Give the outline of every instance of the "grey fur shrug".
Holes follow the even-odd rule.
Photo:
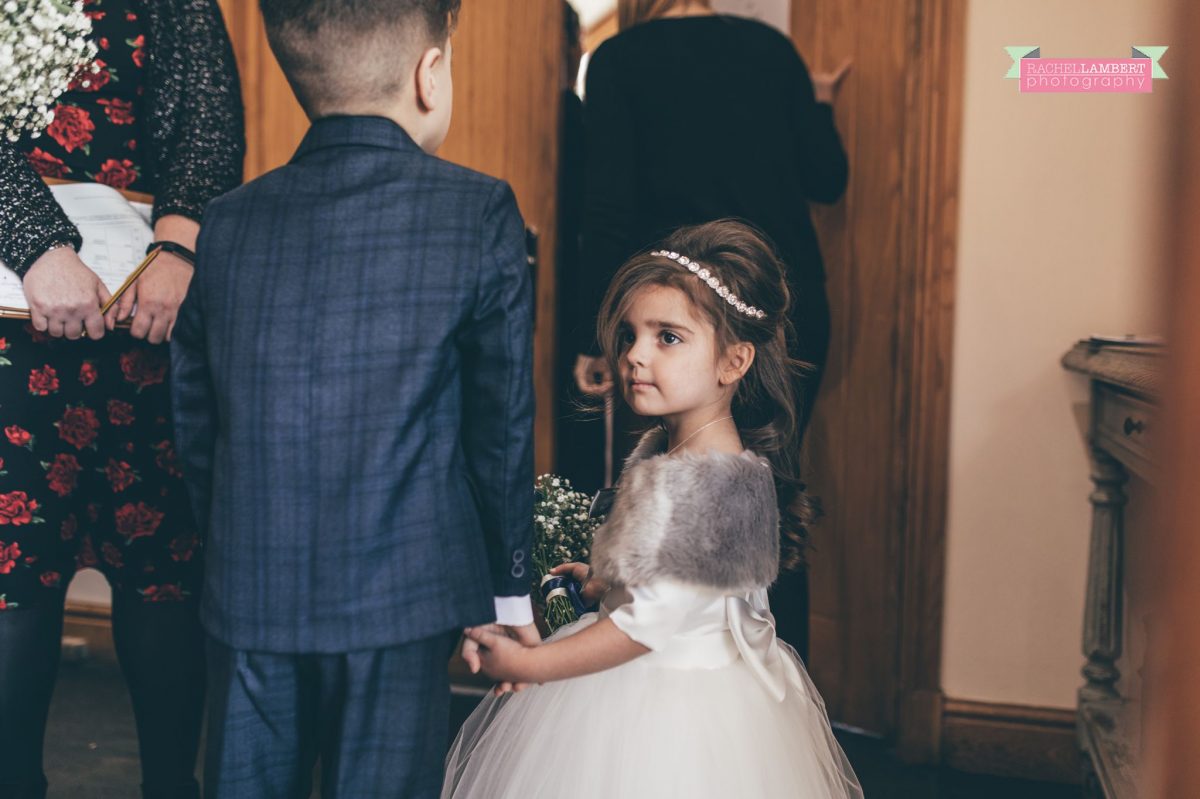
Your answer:
[[[738,455],[715,453],[666,457],[666,432],[658,428],[645,434],[624,465],[620,485],[605,523],[595,533],[591,559],[596,576],[612,584],[634,586],[664,578],[734,592],[750,591],[773,583],[779,568],[779,518],[772,470],[768,461],[749,452]]]

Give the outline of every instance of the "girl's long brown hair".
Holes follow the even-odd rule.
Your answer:
[[[709,269],[737,297],[767,313],[762,320],[739,312],[685,267],[669,259],[644,252],[631,258],[616,274],[604,298],[598,321],[598,342],[614,376],[619,374],[618,360],[622,354],[622,323],[637,295],[648,286],[670,286],[685,293],[699,313],[715,327],[717,352],[723,352],[731,345],[743,341],[755,345],[755,360],[737,387],[731,409],[744,446],[769,460],[774,472],[781,522],[781,566],[793,570],[802,564],[808,540],[807,528],[818,515],[816,503],[806,494],[800,476],[798,382],[811,366],[791,358],[788,353],[790,294],[782,264],[764,234],[737,220],[721,220],[678,229],[654,248],[681,254]]]

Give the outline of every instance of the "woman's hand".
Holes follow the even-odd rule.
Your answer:
[[[607,361],[601,356],[592,356],[581,354],[577,358],[574,369],[574,375],[578,388],[585,394],[596,396],[608,395],[613,389],[613,377]]]
[[[495,625],[478,626],[464,630],[466,638],[478,646],[475,656],[483,671],[498,682],[493,692],[498,696],[510,690],[520,691],[529,683],[536,681],[534,670],[533,654],[537,647],[524,644],[507,635]]]
[[[109,314],[109,325],[128,319],[137,303],[137,311],[130,330],[131,336],[157,344],[169,340],[181,305],[186,295],[194,270],[191,264],[179,257],[162,251],[134,284],[129,288]],[[195,251],[199,225],[196,221],[178,214],[163,215],[155,224],[154,235],[156,241],[173,241]]]
[[[134,338],[145,339],[152,344],[159,344],[169,340],[181,305],[185,297],[195,269],[185,260],[167,252],[161,252],[109,312],[110,326],[126,319],[133,313],[135,302],[138,307],[129,332]]]
[[[812,75],[812,79],[816,101],[829,104],[833,103],[842,82],[851,68],[852,60],[846,58],[835,72],[817,73]]]
[[[595,605],[610,588],[604,582],[590,575],[591,567],[587,564],[574,562],[572,563],[565,563],[553,568],[550,573],[557,576],[568,575],[581,584],[580,597],[587,606]]]
[[[92,339],[102,339],[106,329],[106,321],[99,308],[111,297],[100,278],[82,262],[74,249],[67,245],[51,249],[36,260],[24,276],[23,285],[25,295],[30,308],[33,327],[52,336],[78,339],[86,333]]]

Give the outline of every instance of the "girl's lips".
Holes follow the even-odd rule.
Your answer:
[[[637,391],[640,390],[646,390],[654,387],[653,383],[641,381],[631,381],[630,384],[631,390]]]

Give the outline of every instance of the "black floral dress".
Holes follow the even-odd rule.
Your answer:
[[[181,601],[193,596],[201,584],[201,544],[173,450],[170,408],[168,346],[147,344],[118,329],[99,341],[51,339],[20,320],[0,320],[0,569],[0,611],[60,599],[76,569],[92,567],[104,573],[117,593],[153,601]],[[155,190],[139,155],[146,36],[138,18],[140,5],[92,0],[84,4],[92,21],[99,71],[76,83],[58,101],[53,122],[41,137],[24,139],[19,146],[39,174],[151,193]]]

